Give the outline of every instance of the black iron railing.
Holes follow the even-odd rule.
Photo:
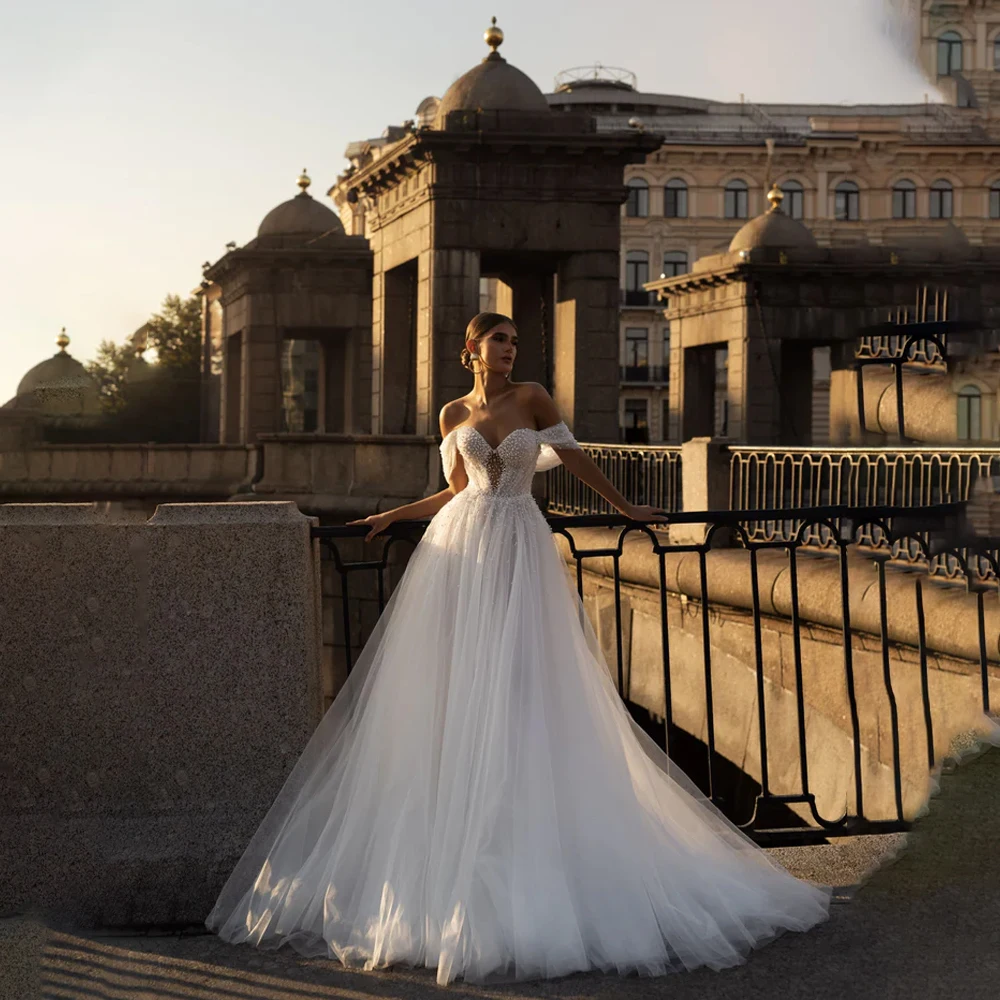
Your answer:
[[[780,511],[823,505],[919,507],[968,501],[976,480],[1000,475],[1000,448],[903,448],[881,449],[812,447],[792,448],[763,448],[751,446],[730,446],[730,504],[733,509],[753,508]],[[859,541],[870,547],[889,550],[895,560],[923,564],[929,556],[922,547],[891,542],[873,526]],[[755,541],[778,541],[789,537],[799,529],[794,518],[772,517],[757,523],[753,529]],[[950,552],[931,553],[929,567],[935,575],[959,578],[966,572]],[[991,580],[995,569],[990,562],[969,551],[962,554],[973,574]],[[808,529],[804,544],[828,547],[833,541],[821,527]]]
[[[957,504],[923,508],[829,506],[787,512],[796,530],[787,537],[763,541],[755,526],[772,518],[768,510],[676,514],[671,524],[707,524],[707,539],[701,544],[671,544],[666,533],[615,515],[547,516],[552,531],[565,537],[576,572],[577,591],[584,596],[584,563],[590,559],[612,560],[615,616],[613,671],[620,695],[628,702],[622,618],[622,564],[626,542],[647,545],[659,568],[658,602],[663,701],[662,746],[674,760],[685,753],[683,768],[732,819],[761,845],[817,843],[831,837],[908,829],[914,810],[903,792],[938,762],[934,730],[947,722],[945,696],[933,697],[928,661],[936,649],[929,644],[925,580],[910,573],[905,599],[894,579],[893,622],[904,612],[898,602],[911,602],[917,628],[910,645],[915,651],[920,693],[906,680],[913,702],[905,705],[907,755],[904,763],[900,724],[898,638],[890,637],[887,559],[874,558],[878,605],[877,624],[868,619],[866,637],[860,637],[852,618],[851,578],[857,573],[858,539],[876,529],[894,544],[907,543],[926,548],[930,538],[940,549],[954,542],[961,512]],[[732,591],[731,563],[723,581],[708,572],[718,554],[714,547],[723,532],[736,544],[749,585],[742,607],[751,618],[756,721],[752,756],[759,760],[750,795],[732,794],[726,779],[735,769],[719,750],[720,722],[717,656],[719,617]],[[340,576],[344,629],[349,665],[352,654],[350,579],[361,571],[377,574],[380,607],[384,607],[387,554],[399,541],[417,542],[427,522],[399,522],[377,543],[382,552],[377,558],[347,562],[340,557],[337,545],[365,534],[365,526],[313,528]],[[966,681],[977,691],[984,712],[990,713],[990,678],[997,675],[996,587],[979,587],[969,578],[978,626],[978,656]],[[823,674],[823,691],[807,690],[802,642],[816,630],[817,606],[841,663],[839,679]],[[786,708],[777,751],[768,707],[773,705],[773,642],[765,656],[764,626],[778,614],[790,638],[780,666]],[[851,796],[845,810],[835,815],[818,800],[811,769],[815,762],[850,773]],[[830,746],[827,731],[815,723],[816,704],[835,681],[845,690],[841,750]],[[686,730],[675,722],[677,663],[687,655]],[[799,587],[805,561],[814,572],[818,560],[835,586],[825,587],[818,606],[814,586]],[[804,541],[817,525],[833,540],[827,557],[809,550]],[[574,537],[574,530],[606,528],[606,543],[588,548]],[[701,662],[690,668],[691,632],[676,636],[686,619],[701,643]],[[778,611],[774,592],[776,559],[783,565],[785,604]],[[676,570],[679,556],[697,562],[697,580]],[[675,580],[688,579],[683,594],[668,589],[668,564]],[[980,554],[996,567],[1000,552],[984,542]],[[881,666],[872,672],[872,642],[878,645]],[[691,699],[698,699],[697,718],[691,721]],[[762,562],[770,575],[767,589],[762,583]],[[871,715],[876,701],[881,706],[873,727]],[[790,764],[789,753],[797,757],[797,770]],[[955,548],[954,557],[964,565],[962,553]],[[873,787],[878,805],[870,809]],[[929,623],[938,636],[940,621]]]
[[[670,511],[681,509],[681,448],[676,446],[608,444],[585,443],[581,446],[607,477],[632,503],[647,504]],[[548,511],[555,514],[574,515],[615,513],[610,503],[560,465],[547,472]]]

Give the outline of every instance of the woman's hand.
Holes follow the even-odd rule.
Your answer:
[[[365,537],[364,541],[369,541],[382,532],[395,520],[390,511],[377,514],[369,515],[368,517],[347,522],[349,525],[362,524],[371,525],[371,529]]]
[[[633,520],[647,522],[664,522],[668,520],[669,512],[663,509],[647,505],[641,505],[629,504],[621,509],[621,513],[625,516]]]

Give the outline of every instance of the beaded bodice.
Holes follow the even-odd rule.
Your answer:
[[[462,425],[448,433],[441,443],[441,455],[446,478],[448,478],[456,458],[456,451],[462,455],[469,482],[468,489],[476,493],[494,496],[512,496],[529,494],[533,473],[554,467],[560,460],[554,448],[580,448],[564,421],[542,430],[526,427],[518,428],[508,434],[495,450],[477,429],[469,425]]]

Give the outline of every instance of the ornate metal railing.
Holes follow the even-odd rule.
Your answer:
[[[735,509],[751,508],[784,511],[796,508],[827,505],[917,507],[968,501],[976,480],[1000,475],[1000,449],[938,448],[865,449],[861,448],[762,448],[750,446],[730,446],[730,505]],[[920,547],[897,545],[891,547],[893,559],[921,564],[929,558],[931,572],[957,579],[963,572],[952,554],[926,552]],[[777,518],[759,521],[753,528],[754,540],[771,541],[786,539],[800,530],[795,519]],[[993,579],[994,566],[968,552],[969,567],[974,576]],[[858,541],[877,550],[890,547],[887,537],[872,527]],[[821,527],[808,529],[804,544],[829,548],[833,541]]]
[[[897,575],[878,554],[859,571],[858,542],[878,531],[894,545],[948,547],[960,510],[956,504],[922,508],[833,506],[787,511],[787,522],[799,526],[788,536],[775,538],[756,526],[772,523],[769,509],[673,514],[671,524],[708,524],[704,543],[673,545],[664,534],[618,516],[546,517],[552,531],[567,538],[579,595],[584,597],[584,562],[591,559],[610,560],[615,612],[611,667],[620,694],[628,703],[636,650],[633,645],[626,679],[621,566],[626,539],[645,539],[659,566],[659,632],[664,714],[658,730],[647,724],[664,748],[725,812],[760,844],[817,843],[836,836],[907,830],[914,812],[913,791],[939,760],[954,727],[945,690],[931,680],[929,663],[956,609],[917,574]],[[759,761],[752,777],[737,771],[718,749],[732,735],[721,729],[720,698],[728,697],[716,648],[723,603],[751,630],[755,690],[751,749],[741,728],[739,743],[747,760]],[[386,604],[389,552],[401,541],[416,545],[427,522],[398,522],[371,545],[381,550],[374,558],[348,560],[339,552],[342,545],[357,552],[367,526],[313,528],[339,578],[347,669],[365,637],[352,630],[351,581],[375,573],[380,613]],[[957,683],[971,684],[985,712],[991,712],[991,682],[997,683],[996,587],[977,587],[970,578],[978,640],[968,643],[971,674]],[[888,582],[892,574],[892,629],[908,623],[920,688],[904,705],[898,701],[899,668],[891,663],[899,636],[890,633]],[[823,659],[822,694],[812,688],[816,664],[802,653],[816,623],[829,634],[825,645],[840,657],[842,674],[835,678]],[[846,811],[818,792],[811,776],[816,765],[829,776],[830,768],[842,769],[851,791]],[[724,585],[709,573],[719,532],[728,534],[747,552],[738,565],[723,563]],[[841,719],[839,751],[829,742],[829,730],[806,719],[835,690],[839,701],[829,712]],[[765,617],[783,617],[787,633],[777,674],[763,634]],[[603,545],[587,548],[574,537],[574,529],[611,528]],[[874,580],[878,610],[865,612],[852,595],[852,578],[868,594]],[[807,550],[807,539],[819,529],[832,540],[828,558]],[[671,561],[675,591],[668,590],[668,561],[694,554],[697,573],[683,572]],[[984,544],[979,554],[997,567],[1000,551]],[[781,722],[775,722],[777,682],[784,689]],[[814,575],[820,566],[830,582],[817,589]],[[854,619],[865,614],[861,639]],[[686,729],[676,722],[682,705]],[[694,662],[692,640],[702,646]],[[645,641],[646,657],[658,655]],[[732,573],[745,577],[738,586]]]
[[[681,510],[681,448],[676,446],[637,445],[586,443],[581,446],[607,477],[632,503],[652,505],[670,511]],[[575,515],[616,513],[608,502],[560,465],[547,473],[548,511],[556,514]]]

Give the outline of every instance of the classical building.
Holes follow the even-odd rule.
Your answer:
[[[0,408],[3,438],[12,442],[27,442],[49,438],[55,438],[94,428],[100,423],[102,412],[98,385],[82,363],[67,351],[70,341],[64,327],[55,341],[59,349],[55,354],[32,367],[20,380],[15,396]]]
[[[497,303],[524,330],[518,356],[518,377],[547,384],[573,432],[587,440],[614,440],[618,431],[619,386],[616,335],[619,305],[622,175],[628,164],[641,163],[660,143],[656,137],[626,128],[598,128],[589,110],[566,113],[553,108],[537,85],[499,54],[503,34],[494,23],[484,35],[490,52],[449,88],[440,101],[423,101],[414,120],[376,140],[350,148],[352,163],[330,191],[348,231],[367,237],[374,253],[372,351],[372,432],[436,434],[442,404],[468,391],[469,374],[458,364],[466,327],[491,287]]]
[[[367,432],[371,419],[371,251],[365,238],[346,234],[337,214],[307,193],[312,180],[304,173],[298,178],[299,194],[273,208],[260,223],[257,237],[241,248],[231,244],[226,255],[203,270],[203,440],[225,443],[254,443],[260,435],[287,432]]]
[[[641,91],[633,73],[595,66],[560,73],[546,101],[556,114],[593,114],[599,131],[631,130],[663,137],[657,149],[624,173],[629,195],[623,209],[620,286],[619,420],[622,440],[661,441],[666,437],[670,329],[643,286],[650,280],[682,274],[700,257],[725,251],[741,225],[766,211],[766,195],[772,183],[781,184],[786,214],[810,227],[818,246],[895,245],[932,234],[942,220],[952,220],[974,246],[1000,239],[1000,126],[996,122],[1000,84],[1000,4],[995,0],[947,2],[915,3],[906,23],[912,46],[929,78],[947,102],[893,105],[754,104],[750,101],[726,102]],[[388,128],[380,138],[350,144],[346,152],[353,170],[374,162],[408,129],[426,126],[436,114],[437,98],[425,98],[412,121]],[[365,210],[345,201],[346,190],[339,184],[331,191],[348,232],[366,232]],[[814,361],[818,405],[813,424],[817,440],[824,439],[822,391],[828,380],[829,361],[823,352]],[[716,432],[726,431],[726,413],[720,397],[714,416]],[[725,382],[725,353],[720,351],[717,359],[720,389]],[[496,302],[495,290],[484,279],[483,302]]]

